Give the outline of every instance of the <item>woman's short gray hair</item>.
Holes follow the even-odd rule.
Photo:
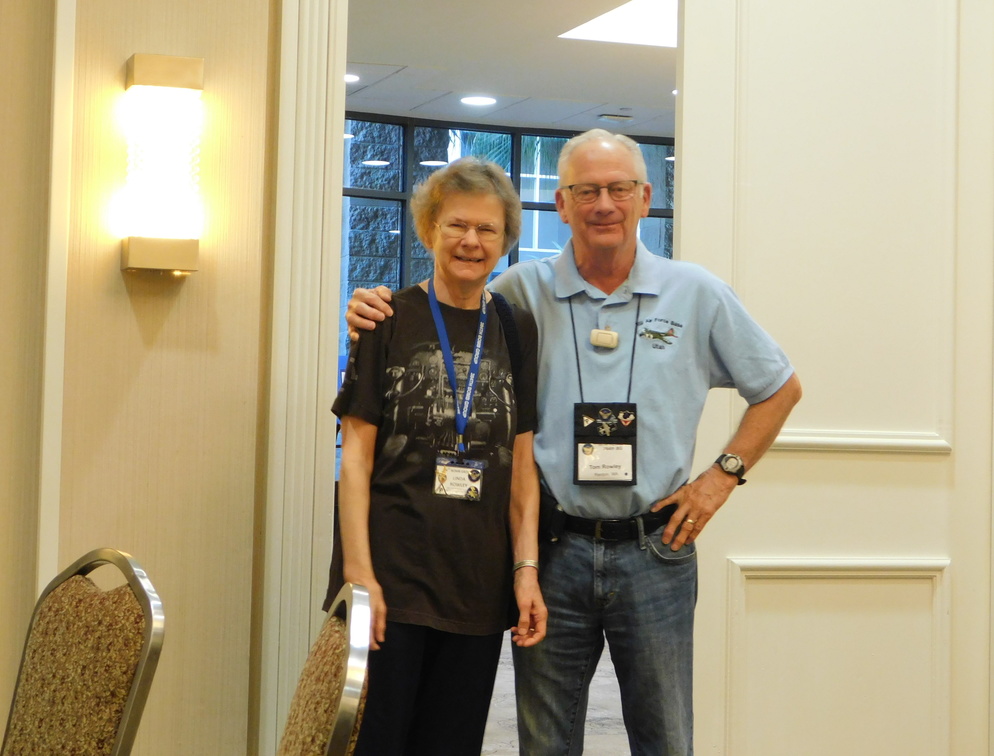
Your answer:
[[[646,163],[640,145],[629,137],[621,134],[616,134],[600,128],[595,128],[574,137],[567,142],[560,153],[557,170],[560,177],[564,176],[572,153],[576,148],[588,142],[595,141],[613,141],[625,147],[631,154],[633,158],[637,175],[633,177],[643,182],[648,182],[648,177]]]
[[[459,158],[431,174],[426,180],[416,186],[411,201],[411,211],[417,233],[423,244],[430,249],[432,230],[441,206],[448,197],[457,194],[482,195],[494,195],[504,207],[504,243],[502,255],[506,255],[521,234],[521,201],[512,183],[501,167],[494,163],[475,156]]]

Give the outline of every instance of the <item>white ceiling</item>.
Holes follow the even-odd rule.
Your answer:
[[[483,124],[563,129],[577,132],[597,127],[623,133],[653,136],[674,136],[676,49],[564,39],[557,36],[622,4],[623,0],[572,0],[567,4],[544,0],[502,0],[485,4],[452,0],[350,0],[348,71],[360,76],[360,81],[347,86],[346,109],[353,111]],[[458,101],[468,94],[489,94],[499,101],[493,106],[471,108]],[[630,115],[632,120],[622,123],[598,119],[603,113]]]

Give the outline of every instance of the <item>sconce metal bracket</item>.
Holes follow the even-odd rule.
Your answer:
[[[167,239],[143,237],[129,237],[123,240],[121,268],[127,271],[141,271],[146,270],[188,273],[198,271],[199,239]]]
[[[199,58],[149,54],[134,54],[127,60],[126,88],[137,85],[173,87],[202,90],[204,78],[204,58]]]

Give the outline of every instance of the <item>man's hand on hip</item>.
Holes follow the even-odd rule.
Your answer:
[[[683,486],[670,496],[658,502],[652,508],[652,512],[674,503],[678,505],[662,535],[662,543],[677,552],[685,544],[693,543],[717,511],[723,505],[737,485],[737,479],[712,465],[693,481]]]

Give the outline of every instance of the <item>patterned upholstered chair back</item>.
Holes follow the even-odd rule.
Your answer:
[[[304,665],[291,705],[277,756],[349,756],[353,752],[358,733],[365,696],[366,668],[369,648],[370,610],[368,590],[347,582],[337,596]]]
[[[0,756],[50,756],[54,754],[76,754],[80,756],[124,756],[130,753],[161,648],[164,624],[161,602],[146,574],[130,555],[111,549],[98,549],[81,558],[50,582],[36,604],[27,636]],[[113,564],[127,577],[127,583],[108,591],[100,590],[87,575],[103,564]]]

